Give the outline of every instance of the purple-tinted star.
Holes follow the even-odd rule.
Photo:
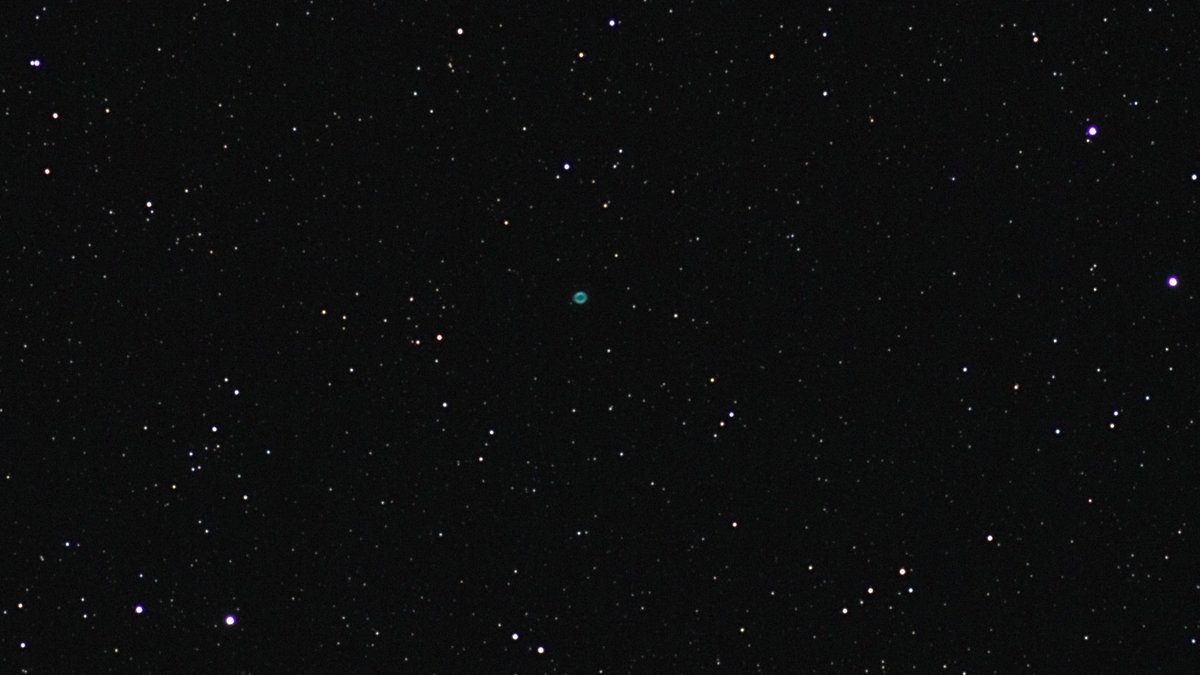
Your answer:
[[[1093,137],[1097,135],[1098,131],[1097,127],[1093,125],[1088,127],[1087,132],[1087,136]]]
[[[228,626],[233,626],[236,622],[236,618],[233,614],[225,616],[225,624]]]
[[[1167,280],[1167,285],[1172,288],[1178,286],[1179,281],[1176,276],[1170,276]]]

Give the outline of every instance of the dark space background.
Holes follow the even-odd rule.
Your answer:
[[[934,673],[1196,672],[1200,667],[1197,249],[1200,130],[1200,8],[1185,3],[499,2],[45,2],[0,7],[0,671],[39,673]]]

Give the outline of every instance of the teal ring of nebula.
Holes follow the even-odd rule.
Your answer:
[[[579,291],[574,294],[573,298],[573,302],[578,305],[581,305],[587,302],[588,296],[586,292],[582,291]]]

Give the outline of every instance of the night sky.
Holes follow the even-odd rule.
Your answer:
[[[48,1],[0,6],[0,672],[11,673],[973,673],[1196,672],[1200,669],[1200,369],[1196,288],[1200,286],[1200,8],[1182,2],[1092,3],[372,2]]]

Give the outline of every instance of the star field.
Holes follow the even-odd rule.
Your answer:
[[[165,3],[14,2],[0,7],[0,490],[0,671],[19,673],[967,673],[1196,672],[1200,665],[1197,271],[1200,13],[1182,2],[1069,7],[1052,4],[636,3],[464,3],[187,0]]]

